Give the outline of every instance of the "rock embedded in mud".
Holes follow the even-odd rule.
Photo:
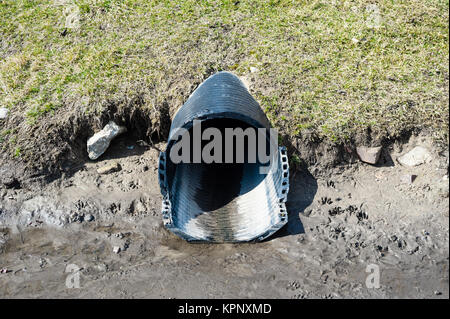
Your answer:
[[[121,166],[119,163],[115,162],[113,162],[97,169],[97,173],[100,174],[106,174],[119,171],[121,170]]]
[[[397,160],[401,165],[410,167],[417,166],[422,164],[427,163],[431,160],[432,156],[426,148],[419,146],[417,146],[405,154],[399,157]]]
[[[417,177],[417,175],[409,174],[405,175],[404,174],[401,178],[401,181],[406,184],[412,184],[415,180]]]
[[[111,120],[100,132],[98,132],[88,139],[87,144],[87,149],[88,155],[90,159],[94,160],[101,156],[105,152],[109,146],[112,140],[117,136],[125,132],[126,132],[126,128],[118,125]]]
[[[0,110],[0,119],[6,119],[8,115],[9,111],[7,108],[3,107],[1,107]]]
[[[371,164],[376,164],[379,160],[382,149],[382,147],[368,147],[360,146],[356,148],[356,151],[361,161]]]

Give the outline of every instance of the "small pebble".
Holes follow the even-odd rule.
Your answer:
[[[0,110],[0,119],[6,119],[8,115],[9,111],[7,108],[3,107],[1,107]]]
[[[116,237],[120,239],[121,239],[125,236],[124,235],[123,233],[119,233],[115,234]]]
[[[404,175],[401,177],[401,181],[406,184],[412,184],[415,180],[417,177],[417,175],[407,174],[408,175]]]

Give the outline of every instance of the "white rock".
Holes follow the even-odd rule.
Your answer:
[[[114,246],[113,248],[113,252],[117,254],[121,251],[121,248],[118,246]]]
[[[9,110],[7,108],[3,107],[1,107],[0,110],[0,119],[6,119],[7,115],[8,117]]]
[[[250,67],[250,71],[251,73],[255,73],[259,71],[259,69],[255,67]]]
[[[90,159],[94,160],[101,156],[105,152],[109,146],[111,141],[117,136],[125,132],[126,132],[126,128],[122,126],[119,126],[115,123],[111,121],[99,132],[98,132],[88,139],[87,144],[87,149],[88,155]]]
[[[361,161],[371,164],[376,164],[378,161],[381,153],[382,147],[367,147],[361,146],[356,148],[356,151]]]
[[[405,154],[399,157],[397,160],[401,165],[410,167],[417,166],[430,161],[432,157],[431,155],[426,148],[419,146],[417,146]]]

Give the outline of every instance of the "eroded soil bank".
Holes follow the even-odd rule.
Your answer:
[[[315,147],[326,165],[321,165],[320,157],[315,157],[316,164],[301,165],[291,170],[291,185],[288,200],[289,224],[274,236],[262,243],[244,244],[189,244],[163,229],[160,213],[161,198],[157,178],[158,151],[131,134],[116,139],[106,153],[98,161],[87,161],[40,187],[22,185],[2,186],[0,193],[0,270],[0,294],[1,298],[97,297],[139,298],[143,297],[184,298],[359,298],[390,297],[449,298],[448,150],[437,149],[425,136],[412,136],[405,144],[395,143],[386,148],[379,165],[373,166],[362,163],[353,157],[339,164],[336,159],[327,158],[326,147]],[[427,146],[433,157],[432,162],[408,169],[398,164],[397,157],[417,145]],[[80,268],[80,288],[67,288],[66,281],[71,264]],[[366,286],[368,265],[380,269],[380,288],[371,288]],[[118,161],[121,171],[99,175],[96,169]],[[408,182],[407,175],[418,175],[412,183]],[[346,154],[337,154],[338,158],[346,158]]]

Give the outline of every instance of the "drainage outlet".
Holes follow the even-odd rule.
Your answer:
[[[289,187],[289,169],[286,149],[278,146],[278,137],[270,134],[270,124],[264,113],[238,77],[228,72],[219,72],[210,77],[199,86],[175,115],[171,125],[166,151],[160,153],[159,164],[159,181],[163,197],[162,212],[164,224],[171,232],[188,241],[225,242],[236,242],[259,241],[269,237],[287,223],[287,214],[285,204]],[[202,156],[213,137],[216,143],[213,151],[214,161],[207,160]],[[246,134],[239,144],[237,135],[228,140],[227,132],[256,132],[253,139]],[[185,160],[174,159],[172,148],[182,151]],[[203,139],[213,128],[217,135],[208,134],[209,139]],[[266,156],[264,162],[257,154],[262,153]],[[183,147],[178,147],[184,138]]]

